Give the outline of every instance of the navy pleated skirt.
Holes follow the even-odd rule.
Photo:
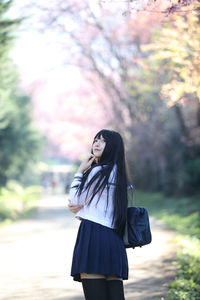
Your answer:
[[[126,250],[123,242],[121,238],[116,234],[114,230],[110,228],[94,222],[85,219],[81,221],[74,250],[72,262],[71,275],[75,281],[81,281],[80,277],[80,273],[94,274],[114,275],[119,277],[123,279],[128,279],[128,264]]]

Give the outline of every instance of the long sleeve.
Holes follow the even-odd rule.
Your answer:
[[[80,204],[79,201],[79,197],[77,195],[77,191],[79,186],[80,186],[83,176],[83,174],[81,173],[76,173],[74,176],[74,178],[71,184],[69,194],[69,200],[70,200],[72,205],[76,205]]]
[[[87,184],[104,166],[95,166],[89,174],[82,191],[80,196],[77,195],[77,191],[81,183],[84,175],[80,173],[76,173],[72,182],[70,190],[69,197],[72,205],[76,205],[80,204],[84,206],[74,215],[78,220],[85,219],[90,220],[111,228],[115,228],[112,221],[113,219],[113,214],[114,208],[113,203],[113,199],[115,187],[115,182],[116,166],[114,166],[109,178],[109,189],[105,188],[100,194],[100,196],[97,192],[89,206],[87,204],[88,200],[91,199],[91,196],[94,190],[94,186],[96,185],[96,179],[91,185],[89,191],[86,188]]]
[[[87,184],[91,179],[101,168],[102,167],[98,166],[94,168],[93,168],[88,176],[88,177],[82,192],[80,196],[77,195],[77,191],[82,181],[83,175],[82,173],[76,173],[70,187],[69,197],[69,201],[70,199],[72,205],[85,205],[86,203],[87,193],[89,197],[89,195],[88,191],[84,189]],[[92,186],[91,189],[89,190],[92,190]]]

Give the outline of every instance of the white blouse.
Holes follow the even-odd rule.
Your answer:
[[[103,225],[114,229],[112,222],[114,206],[113,205],[113,199],[115,186],[115,182],[116,166],[114,166],[112,170],[108,181],[109,191],[105,187],[99,199],[99,194],[97,193],[89,205],[86,204],[89,202],[93,189],[97,181],[94,181],[89,190],[89,191],[83,188],[83,190],[80,196],[77,195],[77,190],[81,183],[83,177],[83,173],[76,173],[72,182],[70,189],[69,198],[72,205],[83,205],[83,208],[79,212],[75,214],[75,217],[79,219],[86,219]],[[103,168],[100,166],[96,166],[90,172],[84,186],[86,187],[87,184],[91,179],[98,171]],[[109,193],[108,196],[108,207],[107,204],[107,193]]]

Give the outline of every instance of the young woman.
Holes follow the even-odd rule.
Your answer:
[[[69,200],[70,201],[69,208],[81,221],[74,250],[72,263],[71,274],[75,281],[82,282],[83,289],[86,300],[124,300],[123,280],[128,278],[128,266],[126,250],[122,239],[125,227],[127,207],[128,202],[127,197],[127,187],[128,185],[125,164],[125,157],[123,140],[119,133],[104,129],[97,133],[93,141],[91,153],[81,164],[77,172],[71,185]]]

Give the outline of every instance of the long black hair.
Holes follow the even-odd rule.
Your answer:
[[[112,222],[114,225],[116,232],[121,236],[123,235],[127,216],[128,197],[127,193],[128,181],[126,169],[125,154],[123,139],[119,133],[111,130],[104,129],[99,131],[94,138],[93,142],[101,137],[105,139],[106,144],[103,152],[98,163],[93,163],[91,168],[85,172],[81,184],[78,189],[78,196],[82,193],[83,189],[89,191],[92,184],[93,184],[92,195],[87,203],[89,205],[93,199],[98,192],[99,198],[106,187],[108,193],[106,194],[109,195],[109,178],[114,166],[116,170],[114,183],[115,185],[113,204],[114,206],[113,218]],[[90,172],[96,166],[103,166],[92,178],[85,186],[86,181]],[[107,206],[109,201],[109,197],[107,196]]]

